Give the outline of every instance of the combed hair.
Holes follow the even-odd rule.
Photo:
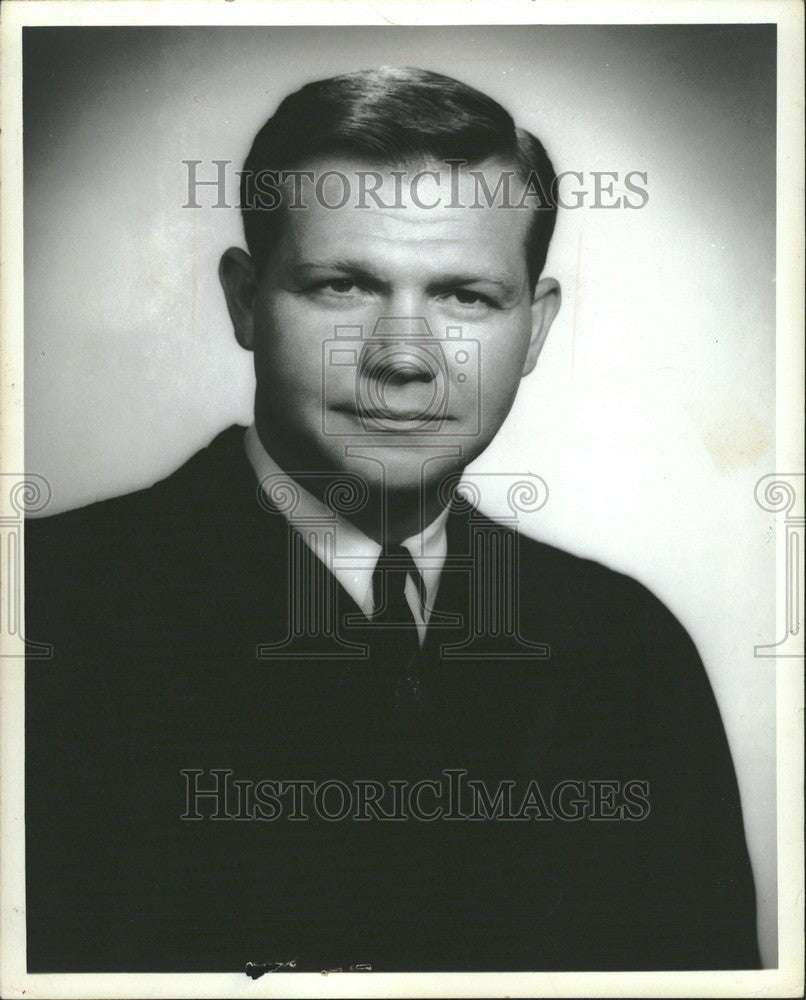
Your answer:
[[[511,164],[523,178],[536,177],[541,192],[554,192],[555,172],[542,143],[532,134],[516,127],[510,114],[491,97],[453,78],[422,69],[385,67],[342,75],[310,83],[286,97],[258,133],[247,158],[241,180],[241,203],[247,247],[259,267],[265,263],[278,237],[281,224],[280,213],[249,207],[248,178],[261,173],[298,170],[314,159],[338,155],[356,159],[370,166],[401,166],[426,160],[436,161],[461,160],[472,166],[494,157]],[[544,207],[536,208],[527,239],[527,261],[532,287],[543,269],[556,219],[556,206],[552,196]]]

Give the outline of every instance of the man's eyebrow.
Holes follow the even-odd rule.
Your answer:
[[[518,281],[513,281],[511,277],[505,274],[497,272],[484,273],[466,272],[455,272],[437,276],[429,283],[435,287],[454,287],[475,284],[491,284],[496,285],[507,291],[517,290]]]
[[[378,277],[373,272],[369,263],[356,260],[344,259],[335,259],[324,261],[309,260],[297,261],[290,265],[289,270],[296,273],[304,273],[322,271],[327,272],[338,271],[368,277]]]
[[[456,271],[434,276],[429,284],[435,286],[471,285],[476,284],[498,285],[507,290],[516,288],[517,284],[510,276],[497,271],[491,272]],[[344,271],[369,277],[378,277],[374,273],[371,264],[359,260],[339,259],[326,261],[308,260],[298,261],[291,265],[292,271]]]

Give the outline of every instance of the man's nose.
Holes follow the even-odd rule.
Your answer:
[[[441,367],[435,353],[440,348],[433,340],[429,323],[421,308],[423,304],[416,295],[407,290],[391,296],[385,304],[384,314],[377,317],[370,336],[366,338],[359,360],[359,372],[367,379],[377,381],[388,387],[403,386],[413,383],[430,383],[439,377]]]
[[[365,342],[359,360],[359,372],[366,378],[383,382],[386,386],[402,386],[412,383],[430,383],[440,375],[440,367],[438,358],[434,356],[434,350],[426,344],[401,339],[380,340]]]
[[[427,315],[429,307],[429,299],[422,288],[402,281],[401,284],[391,288],[384,302],[382,314],[378,317],[381,326],[395,336],[422,336],[423,323],[427,326]]]
[[[428,319],[421,313],[414,313],[394,312],[390,310],[377,317],[369,339],[373,340],[418,341],[429,340],[432,336]]]

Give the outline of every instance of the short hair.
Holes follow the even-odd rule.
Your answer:
[[[381,67],[312,82],[286,97],[256,136],[245,163],[241,181],[241,205],[247,248],[260,268],[265,264],[281,231],[282,220],[277,211],[263,211],[249,204],[248,179],[264,171],[298,170],[312,160],[333,155],[345,155],[374,166],[400,166],[427,159],[441,161],[462,160],[472,167],[494,157],[511,164],[524,181],[536,181],[540,192],[552,192],[546,203],[535,207],[526,242],[527,265],[532,288],[543,269],[556,219],[556,204],[553,196],[556,179],[554,168],[541,142],[528,131],[516,127],[511,115],[491,97],[451,77],[422,69]]]

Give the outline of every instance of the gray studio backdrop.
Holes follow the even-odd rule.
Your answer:
[[[559,170],[646,172],[649,201],[642,209],[562,209],[546,272],[561,280],[565,302],[534,374],[525,381],[507,426],[475,467],[484,471],[537,473],[550,487],[547,506],[523,522],[526,532],[632,574],[658,594],[686,625],[702,653],[724,717],[741,785],[747,834],[758,886],[762,948],[767,965],[777,964],[775,853],[775,660],[754,658],[754,645],[775,640],[772,515],[757,508],[752,493],[759,476],[774,471],[775,257],[775,33],[773,27],[478,27],[459,28],[226,28],[25,29],[25,371],[26,465],[53,485],[51,513],[145,485],[166,474],[229,423],[251,421],[252,359],[235,345],[216,275],[219,254],[244,239],[236,209],[187,209],[187,160],[231,160],[239,170],[254,133],[286,93],[311,79],[381,64],[416,65],[454,75],[500,99],[521,124],[542,137]],[[493,491],[485,501],[493,512],[500,500]]]

